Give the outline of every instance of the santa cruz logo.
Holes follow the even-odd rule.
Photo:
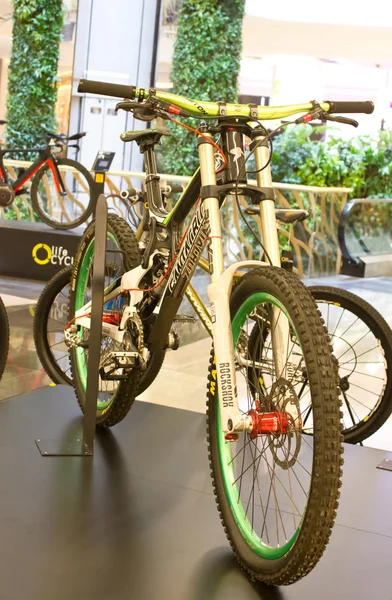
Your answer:
[[[47,244],[39,243],[34,246],[32,250],[32,256],[35,262],[40,265],[45,265],[49,263],[60,266],[68,266],[73,264],[74,258],[68,255],[68,250],[62,247],[54,246],[48,246]]]

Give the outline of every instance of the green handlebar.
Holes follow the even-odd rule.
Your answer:
[[[204,117],[217,117],[220,113],[220,105],[216,102],[209,102],[199,101],[165,92],[157,91],[155,96],[161,100],[174,105],[189,112],[192,116],[200,118]],[[267,120],[279,119],[301,113],[309,112],[313,107],[311,102],[304,104],[297,104],[282,106],[257,106],[258,119]],[[229,103],[225,105],[227,117],[251,117],[251,112],[250,106],[246,104],[235,104]],[[135,98],[139,100],[147,99],[149,95],[149,91],[141,88],[136,88],[135,93]],[[323,109],[328,112],[330,107],[328,101],[320,104]]]
[[[176,109],[181,109],[190,115],[197,118],[210,117],[214,118],[222,114],[222,102],[207,102],[195,100],[169,93],[157,91],[153,94],[160,100],[173,106],[172,114],[176,114]],[[124,85],[81,79],[77,88],[79,92],[111,96],[141,101],[149,99],[150,91],[143,88],[137,88],[132,85]],[[314,107],[313,102],[304,104],[297,104],[281,106],[257,106],[257,119],[268,120],[280,119],[300,113],[310,112]],[[360,113],[371,114],[374,110],[374,104],[369,101],[338,102],[328,101],[320,104],[323,111],[333,113]],[[230,117],[252,117],[253,109],[247,104],[237,104],[227,103],[225,107],[224,115]]]

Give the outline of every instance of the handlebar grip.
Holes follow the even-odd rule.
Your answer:
[[[78,93],[88,93],[109,96],[122,98],[135,99],[136,86],[125,85],[81,79],[78,86]]]
[[[126,199],[128,199],[132,197],[135,197],[137,194],[136,190],[134,188],[130,188],[126,190],[122,190],[120,193],[121,198]]]
[[[171,193],[182,193],[184,189],[184,188],[182,185],[178,184],[172,184],[170,185],[171,191]]]
[[[338,102],[331,101],[327,101],[330,106],[330,113],[357,113],[372,114],[374,110],[374,103],[371,101],[350,101],[344,102],[336,101]]]

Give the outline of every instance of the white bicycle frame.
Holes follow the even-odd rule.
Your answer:
[[[248,416],[241,414],[238,404],[234,348],[231,324],[229,303],[234,274],[239,270],[265,267],[268,263],[260,261],[242,261],[229,266],[225,271],[224,264],[219,200],[215,197],[206,197],[193,217],[183,244],[186,248],[189,237],[189,247],[193,242],[189,234],[193,222],[205,218],[208,222],[210,280],[208,295],[211,307],[213,339],[216,361],[217,383],[220,406],[222,429],[225,433],[229,433],[246,430],[251,431],[253,426],[252,419]],[[104,304],[128,290],[131,298],[129,304],[124,310],[120,326],[102,323],[102,333],[121,343],[126,329],[127,320],[135,313],[137,304],[142,300],[144,291],[138,289],[140,282],[152,264],[156,251],[150,256],[149,267],[145,269],[139,266],[123,275],[119,286],[105,294]],[[260,209],[263,243],[273,266],[280,267],[280,255],[274,202],[271,198],[260,202]],[[277,309],[273,306],[271,334],[276,376],[281,376],[285,367],[288,353],[289,325],[287,317],[280,311],[277,319]],[[216,186],[215,151],[213,145],[208,143],[202,143],[198,146],[202,186]],[[272,189],[270,166],[263,168],[269,160],[269,148],[261,144],[254,150],[258,187]],[[91,303],[87,303],[74,314],[78,324],[86,328],[90,329],[90,318],[85,316],[91,307]],[[181,257],[181,251],[172,268],[165,291],[154,312],[158,314],[167,290],[171,283],[171,278]],[[254,139],[262,143],[264,137],[260,136]],[[205,235],[203,242],[204,246],[207,240]]]

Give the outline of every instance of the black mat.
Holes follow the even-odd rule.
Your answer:
[[[40,390],[0,404],[0,600],[123,600],[165,600],[344,599],[367,600],[371,598],[392,599],[392,473],[374,468],[386,455],[384,451],[355,447],[346,447],[343,492],[338,518],[329,546],[319,565],[302,581],[287,588],[271,588],[249,582],[237,566],[223,532],[215,506],[207,464],[204,415],[137,402],[124,422],[97,438],[95,459],[72,457],[41,458],[34,442],[36,438],[63,439],[76,434],[80,425],[80,415],[71,389],[57,387]]]

